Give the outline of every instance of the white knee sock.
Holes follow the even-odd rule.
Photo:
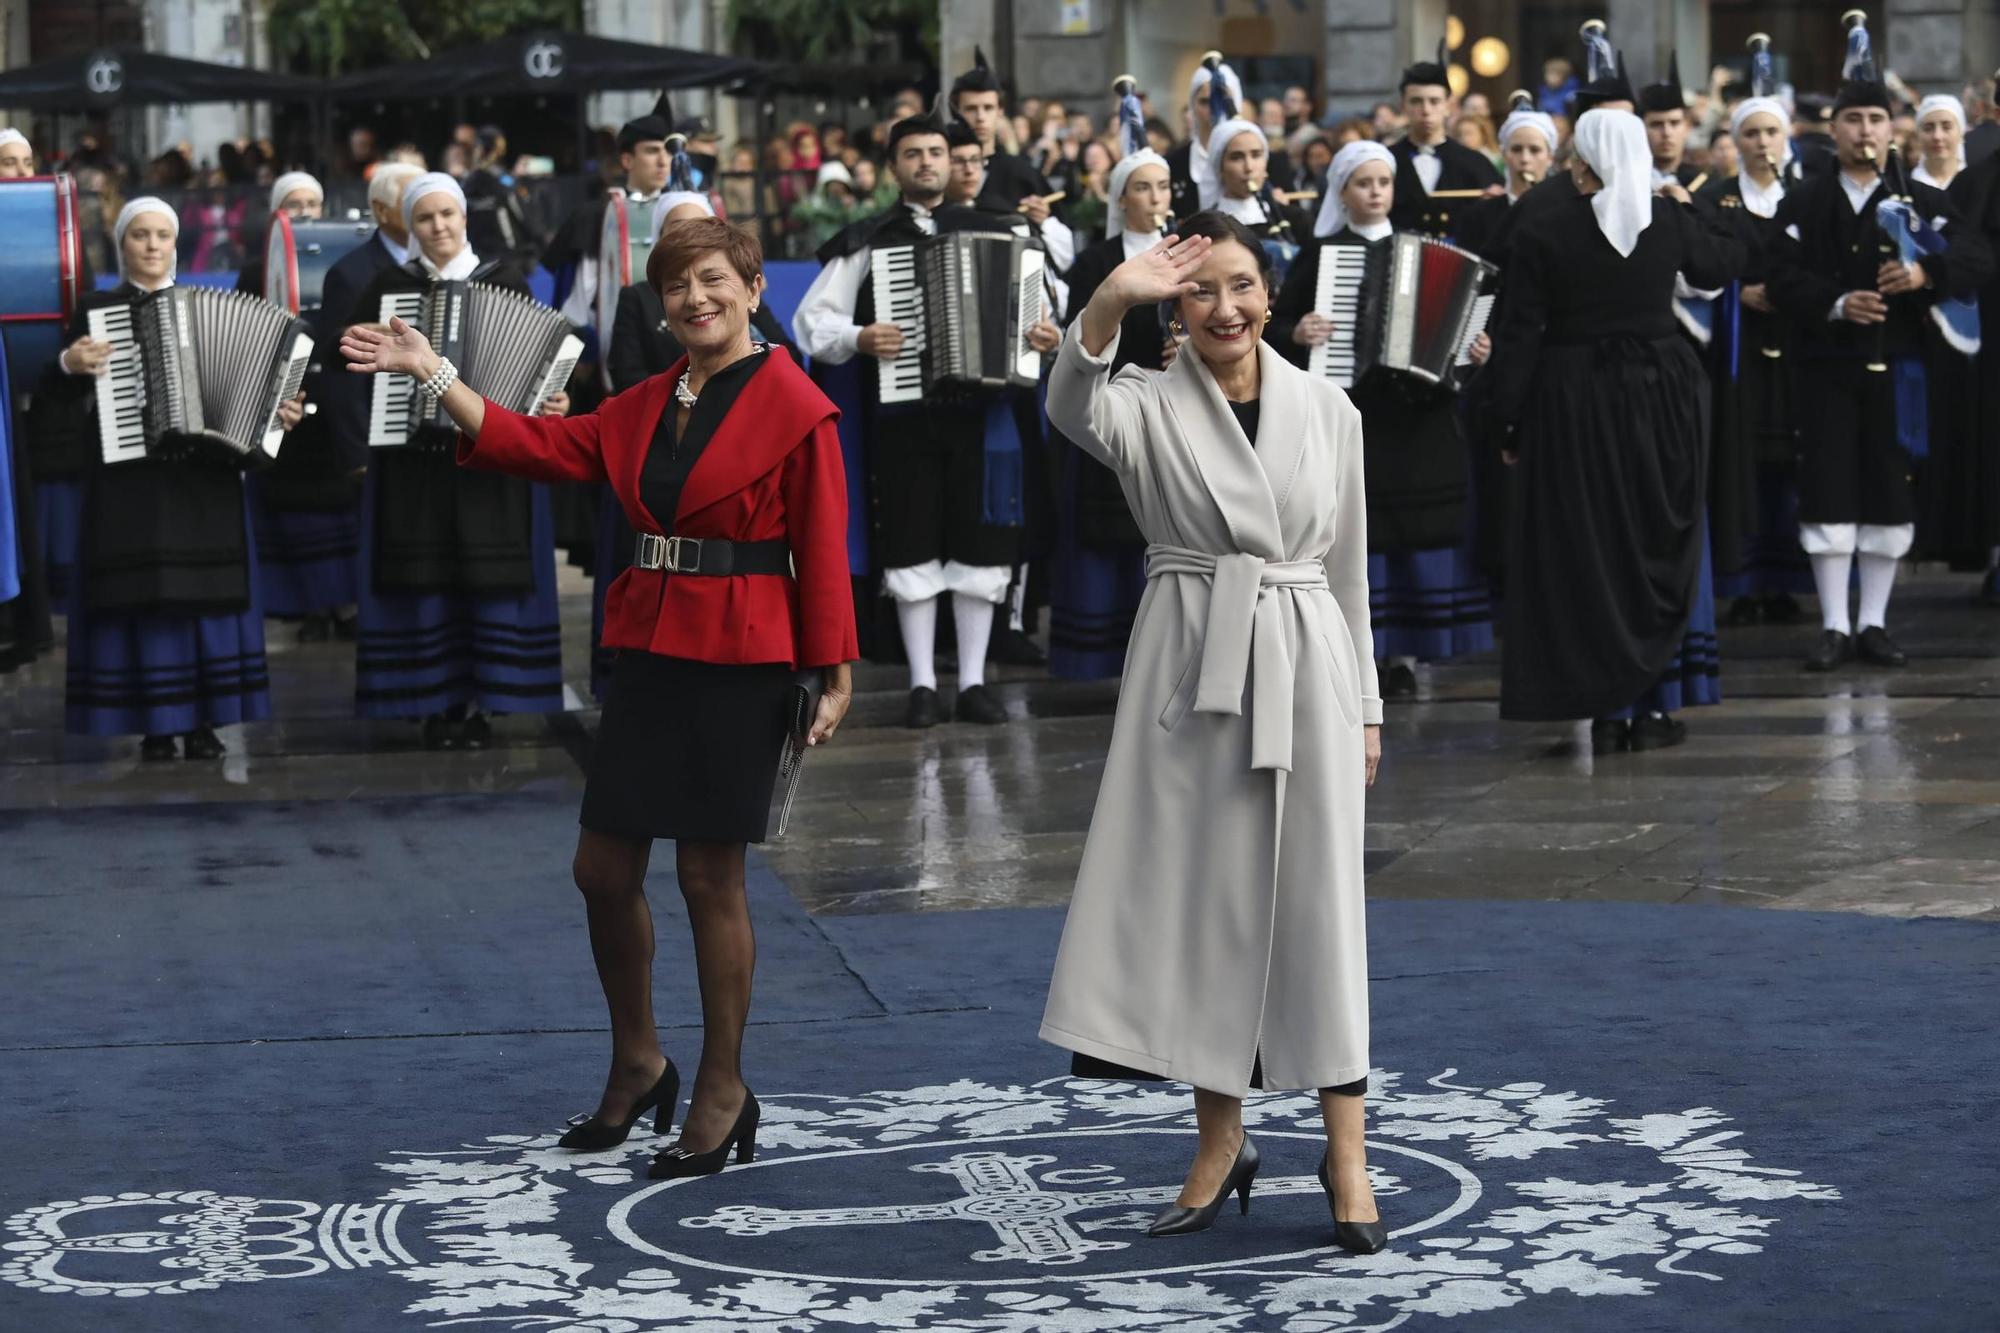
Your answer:
[[[1899,561],[1895,558],[1863,553],[1858,556],[1859,570],[1859,589],[1858,628],[1864,630],[1871,627],[1886,628],[1886,612],[1895,580]]]
[[[938,599],[933,597],[920,601],[897,601],[897,613],[904,646],[908,658],[911,688],[936,688],[935,649]]]
[[[963,690],[983,685],[985,660],[996,611],[994,603],[959,592],[953,594],[953,606],[957,636],[959,688]]]
[[[1839,631],[1844,634],[1853,632],[1849,614],[1848,594],[1849,578],[1853,560],[1852,552],[1814,554],[1810,558],[1819,599],[1821,603],[1823,629]]]

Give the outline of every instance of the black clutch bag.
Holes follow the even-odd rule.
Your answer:
[[[798,790],[809,735],[817,714],[824,685],[824,670],[813,668],[798,672],[788,689],[786,698],[787,732],[778,770],[776,795],[779,805],[775,837],[782,837],[786,831],[792,806]]]

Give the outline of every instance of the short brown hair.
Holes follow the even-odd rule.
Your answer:
[[[742,231],[717,218],[707,217],[668,223],[663,227],[646,265],[646,281],[656,290],[662,290],[669,279],[685,273],[703,256],[720,250],[747,286],[752,286],[762,270],[762,247],[754,234]]]

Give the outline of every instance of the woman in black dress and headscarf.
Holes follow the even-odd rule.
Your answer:
[[[1682,702],[1714,702],[1713,601],[1707,590],[1705,507],[1709,392],[1695,352],[1677,334],[1671,303],[1676,273],[1702,289],[1722,286],[1740,269],[1741,245],[1708,230],[1676,183],[1653,197],[1644,127],[1630,112],[1596,109],[1579,119],[1571,173],[1578,193],[1528,220],[1515,235],[1506,309],[1493,355],[1496,417],[1514,432],[1508,453],[1519,470],[1510,530],[1501,713],[1514,720],[1592,719],[1593,750],[1647,749],[1680,743],[1686,727],[1670,714]]]

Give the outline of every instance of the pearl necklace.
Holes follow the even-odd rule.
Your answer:
[[[690,410],[697,404],[698,394],[690,389],[691,367],[679,377],[674,390],[677,401],[682,408]],[[766,350],[766,344],[752,342],[752,355]]]

